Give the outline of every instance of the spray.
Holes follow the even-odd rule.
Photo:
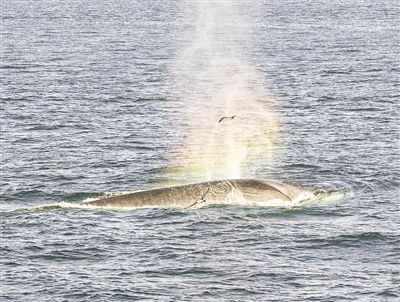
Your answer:
[[[182,5],[187,29],[183,39],[183,45],[171,69],[173,84],[173,97],[183,102],[185,110],[182,116],[185,134],[180,148],[171,159],[169,173],[185,175],[186,180],[209,180],[221,178],[237,178],[250,175],[244,175],[243,170],[250,171],[249,166],[254,164],[255,160],[271,161],[274,148],[279,137],[280,127],[271,109],[276,106],[275,97],[266,87],[263,76],[251,65],[252,38],[257,26],[254,15],[260,9],[258,1],[184,1]],[[235,116],[239,118],[219,120],[225,116]]]

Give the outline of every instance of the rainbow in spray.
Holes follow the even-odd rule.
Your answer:
[[[173,93],[174,98],[182,101],[185,109],[182,124],[183,139],[181,148],[173,153],[167,173],[184,175],[191,180],[205,180],[243,177],[243,169],[251,173],[252,161],[261,159],[265,163],[271,162],[273,153],[276,148],[280,132],[280,126],[273,109],[277,107],[276,98],[266,87],[264,76],[251,63],[252,39],[255,26],[251,12],[257,12],[259,4],[236,1],[184,1],[182,10],[188,30],[182,38],[184,42],[171,69]],[[236,116],[241,117],[218,122],[223,116]],[[243,10],[250,13],[241,14]]]

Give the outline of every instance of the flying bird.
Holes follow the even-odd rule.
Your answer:
[[[244,119],[236,115],[232,115],[234,116],[229,116],[231,117],[227,116],[221,117],[218,122],[219,123],[220,123],[226,119],[227,120],[232,120],[236,118],[242,119],[242,120]]]

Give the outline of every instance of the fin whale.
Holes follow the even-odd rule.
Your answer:
[[[88,205],[106,207],[167,207],[188,209],[189,208],[198,208],[206,205],[225,204],[238,204],[254,206],[294,206],[305,202],[315,197],[320,193],[314,194],[312,189],[306,188],[294,183],[282,181],[249,179],[229,179],[204,182],[146,190],[105,198],[90,201],[82,204]]]

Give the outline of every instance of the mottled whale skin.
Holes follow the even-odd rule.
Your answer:
[[[248,179],[229,179],[227,180],[221,180],[204,182],[139,191],[136,192],[90,201],[83,204],[87,205],[109,207],[161,207],[184,208],[198,208],[206,205],[225,204],[239,204],[257,206],[294,206],[316,197],[312,190],[303,187],[297,184],[283,181]]]

